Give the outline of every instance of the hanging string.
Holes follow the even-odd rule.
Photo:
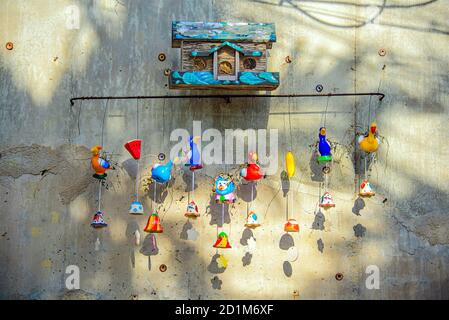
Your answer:
[[[290,100],[288,97],[287,101],[288,107],[288,113],[289,127],[290,145],[290,150],[293,150],[293,143],[292,132],[291,115],[291,111]]]
[[[156,191],[157,183],[155,182],[153,182],[154,186],[153,191],[153,213],[157,211],[157,207],[156,209],[157,206],[156,197]]]
[[[373,163],[374,157],[375,159],[375,154],[370,154],[370,160],[368,164],[367,163],[366,154],[365,157],[365,166],[364,171],[365,179],[368,179],[367,175],[367,171],[369,171],[369,167],[371,167]],[[385,72],[385,66],[386,68],[385,64],[382,68],[380,77],[379,78],[378,89],[377,89],[379,93],[379,91],[384,78]],[[369,97],[368,116],[368,120],[367,127],[369,131],[369,129],[371,118],[371,106],[372,96]],[[381,104],[383,100],[381,100],[380,102],[379,100],[379,105]],[[368,169],[367,167],[368,165]]]
[[[224,227],[224,203],[222,203],[222,210],[221,212],[222,216],[221,217],[222,219],[221,224],[223,229]]]
[[[140,174],[140,159],[137,159],[137,170],[136,174],[135,193],[136,200],[138,203],[139,199],[139,194]],[[139,138],[139,99],[136,99],[136,140],[140,139]]]
[[[103,116],[101,130],[101,145],[103,148],[104,142],[104,132],[105,120],[108,109],[108,105],[109,99],[107,99],[105,103],[104,113]],[[102,186],[102,182],[100,179],[99,183],[98,200],[98,211],[101,211],[101,198]]]
[[[192,191],[191,189],[192,195],[191,200],[194,201],[194,197],[195,181],[195,171],[192,171]]]
[[[102,182],[103,181],[99,180],[99,185],[98,200],[98,212],[102,211],[101,210],[101,203],[102,187]]]
[[[324,113],[322,119],[322,127],[326,127],[327,119],[327,114],[329,102],[330,96],[328,96],[326,101],[326,105]],[[324,122],[323,120],[324,118]]]

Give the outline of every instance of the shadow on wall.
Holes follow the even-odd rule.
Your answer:
[[[418,27],[413,25],[397,24],[384,22],[379,19],[383,12],[387,10],[392,10],[416,8],[427,6],[437,2],[439,0],[432,0],[424,1],[413,4],[387,4],[387,0],[374,0],[370,3],[364,4],[347,1],[322,1],[311,0],[307,1],[299,0],[283,0],[271,2],[267,0],[253,0],[251,1],[266,5],[287,7],[297,11],[303,15],[316,22],[329,27],[342,28],[360,28],[370,24],[374,23],[384,26],[422,32],[436,33],[449,35],[449,30],[445,30],[443,25],[440,29],[435,27],[429,28],[424,26]],[[357,10],[357,14],[353,15],[354,10]]]
[[[86,71],[92,56],[100,45],[99,29],[115,31],[108,34],[120,34],[120,30],[127,17],[127,7],[123,5],[118,5],[119,1],[104,0],[96,1],[91,8],[77,1],[65,0],[56,2],[46,1],[37,2],[21,0],[6,0],[0,2],[0,21],[8,21],[0,30],[0,39],[7,39],[14,43],[14,49],[10,51],[0,50],[0,60],[9,74],[16,88],[29,94],[35,105],[44,106],[49,104],[65,75],[70,72],[73,77],[81,77]],[[25,15],[28,19],[19,19]],[[95,19],[90,15],[94,15]]]

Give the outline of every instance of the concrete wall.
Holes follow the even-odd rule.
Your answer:
[[[45,299],[55,298],[150,299],[232,299],[255,298],[292,299],[296,289],[300,299],[348,299],[449,298],[448,136],[448,49],[447,0],[357,1],[175,1],[73,1],[30,1],[2,0],[0,8],[0,298]],[[225,168],[214,164],[197,174],[195,196],[202,216],[189,224],[183,216],[191,175],[178,165],[171,188],[158,190],[159,210],[165,231],[157,237],[159,254],[148,256],[146,234],[142,231],[147,217],[133,217],[126,212],[133,197],[134,181],[124,166],[130,157],[121,145],[135,136],[136,101],[89,101],[68,103],[72,96],[109,95],[183,94],[169,91],[163,69],[177,67],[180,49],[171,49],[171,21],[175,19],[201,21],[247,21],[276,23],[278,41],[270,52],[269,70],[281,72],[281,85],[275,93],[314,92],[316,84],[322,84],[325,92],[383,91],[387,97],[380,103],[375,97],[233,100],[190,100],[140,101],[140,136],[144,141],[143,154],[168,153],[173,143],[169,141],[170,132],[177,127],[191,129],[193,120],[201,120],[203,129],[250,128],[275,128],[279,130],[279,170],[258,184],[254,206],[264,225],[250,233],[243,227],[250,191],[247,185],[240,188],[236,205],[226,215],[223,230],[229,233],[232,249],[225,252],[230,264],[224,271],[216,266],[212,245],[221,226],[220,208],[211,203],[212,179]],[[356,198],[364,162],[354,150],[354,131],[363,131],[371,120],[377,121],[380,134],[385,138],[369,174],[378,194],[367,201]],[[108,178],[109,188],[103,195],[103,209],[110,227],[99,232],[88,225],[97,205],[97,184],[91,176],[89,147],[102,141],[105,149],[112,153],[119,166]],[[313,158],[313,147],[320,127],[326,121],[329,139],[337,144],[329,185],[337,207],[318,214],[316,208],[323,178]],[[286,216],[286,192],[280,178],[285,152],[291,148],[296,156],[297,173],[290,183],[293,216],[300,222],[301,232],[288,237],[282,232]],[[78,265],[81,272],[81,291],[65,290],[66,266]],[[365,284],[369,264],[380,268],[380,290],[368,290]],[[80,11],[80,29],[67,29],[67,6],[76,5]],[[300,254],[296,262],[286,263],[286,249],[294,243]],[[141,230],[143,245],[134,247],[132,234],[137,227]],[[257,245],[251,256],[245,253],[251,236]],[[146,211],[150,213],[152,194],[143,195]],[[197,240],[186,240],[188,230],[193,228],[198,234]],[[149,156],[144,162],[146,172],[156,158]],[[167,53],[166,62],[157,61],[159,52]],[[5,50],[7,40],[15,43],[12,51]],[[339,271],[345,276],[341,282],[334,279]],[[161,264],[168,265],[165,274],[158,271]],[[377,52],[383,47],[387,54],[382,57]],[[291,56],[291,64],[285,63],[285,56]],[[95,250],[97,236],[101,246]]]

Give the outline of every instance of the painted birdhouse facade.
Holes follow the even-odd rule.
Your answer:
[[[268,51],[276,40],[275,27],[272,23],[233,23],[221,22],[213,23],[176,21],[172,25],[172,47],[181,49],[180,70],[173,70],[170,74],[170,89],[214,89],[273,90],[279,86],[279,73],[267,71],[268,61]]]

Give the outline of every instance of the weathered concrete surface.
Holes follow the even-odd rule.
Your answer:
[[[292,292],[298,290],[300,299],[348,299],[449,298],[448,171],[446,167],[449,154],[447,123],[449,118],[447,1],[277,1],[95,1],[95,5],[80,1],[9,1],[0,2],[0,298],[39,299],[142,299],[189,298],[194,299],[293,298]],[[232,100],[230,104],[219,100],[140,101],[140,135],[144,141],[143,154],[168,153],[170,132],[177,127],[191,129],[193,120],[201,120],[203,129],[250,128],[279,128],[279,171],[258,185],[253,209],[257,211],[264,226],[249,232],[243,226],[250,189],[243,185],[238,192],[239,200],[226,216],[224,230],[228,232],[233,249],[226,252],[230,264],[225,271],[214,262],[217,225],[221,228],[221,209],[211,202],[211,179],[224,168],[213,165],[200,171],[194,196],[203,216],[190,223],[183,217],[191,176],[178,166],[171,188],[158,191],[159,209],[165,231],[157,236],[158,254],[151,250],[152,239],[142,232],[147,217],[131,217],[127,212],[133,193],[134,182],[123,163],[130,158],[121,145],[135,135],[136,101],[78,102],[72,107],[68,101],[71,96],[168,94],[164,69],[178,66],[179,51],[170,47],[170,24],[173,19],[216,21],[253,21],[276,22],[278,40],[270,52],[270,71],[281,71],[281,85],[276,93],[313,92],[316,84],[323,84],[324,92],[381,91],[387,95],[382,103],[368,97],[320,99]],[[92,230],[88,223],[96,209],[97,184],[91,177],[88,148],[100,142],[104,114],[103,147],[113,153],[119,168],[109,175],[109,188],[103,195],[103,209],[110,226],[105,231]],[[362,200],[355,196],[364,162],[354,150],[354,128],[366,126],[372,120],[377,121],[380,133],[385,138],[369,176],[378,193],[375,198]],[[313,159],[313,147],[327,104],[328,137],[338,144],[329,184],[338,207],[316,213],[320,182],[324,179]],[[300,222],[301,232],[287,237],[282,230],[286,215],[286,184],[280,180],[284,154],[291,148],[296,156],[297,174],[290,183],[289,197],[294,202],[293,215]],[[76,264],[81,269],[81,291],[67,291],[65,287],[65,267]],[[377,265],[380,270],[380,290],[368,290],[365,286],[366,266]],[[66,7],[75,4],[81,11],[80,29],[66,29]],[[299,259],[287,263],[287,249],[294,244],[299,249]],[[141,229],[141,246],[134,247],[133,231]],[[150,212],[152,194],[144,195],[145,212]],[[168,60],[159,63],[157,54],[165,51]],[[6,41],[14,42],[14,51],[3,49]],[[145,160],[145,171],[156,159],[150,157]],[[168,272],[160,273],[159,264],[167,264]],[[344,273],[343,281],[335,281],[336,272]],[[98,252],[94,249],[97,237],[101,240]],[[387,50],[384,57],[377,55],[380,48]],[[293,63],[284,63],[288,54]]]

